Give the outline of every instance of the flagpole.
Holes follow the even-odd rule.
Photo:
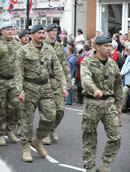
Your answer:
[[[29,31],[29,6],[30,0],[27,0],[27,4],[26,15],[27,19],[26,17],[26,30]]]

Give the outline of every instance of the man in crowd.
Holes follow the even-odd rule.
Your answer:
[[[97,172],[110,172],[110,165],[115,158],[119,150],[120,146],[120,138],[121,140],[120,131],[120,121],[119,114],[121,113],[122,105],[122,81],[120,76],[120,72],[118,67],[113,60],[109,57],[111,53],[111,44],[112,40],[109,38],[104,36],[100,36],[95,39],[96,47],[96,53],[84,59],[81,64],[81,78],[84,96],[84,108],[82,121],[83,139],[83,156],[84,166],[87,172],[92,172],[92,170],[95,165],[96,154],[97,138],[97,127],[100,121],[103,123],[108,140],[102,157],[102,160],[96,171]]]
[[[18,97],[23,103],[23,111],[21,117],[21,138],[23,145],[23,160],[26,162],[31,162],[33,161],[30,148],[30,142],[34,148],[35,147],[38,152],[44,159],[47,153],[42,144],[41,139],[47,136],[50,132],[51,127],[56,115],[55,109],[55,103],[53,99],[53,95],[50,83],[50,78],[51,74],[57,82],[61,83],[62,73],[62,69],[60,64],[55,53],[50,46],[43,42],[45,31],[42,25],[38,24],[32,27],[31,32],[32,41],[27,44],[28,45],[23,46],[17,51],[15,67],[15,79],[17,87],[17,93]],[[36,136],[32,138],[33,119],[36,108],[38,108],[40,117],[39,126],[36,131]]]
[[[10,141],[14,143],[15,143],[18,141],[16,137],[13,132],[14,128],[15,129],[18,118],[19,110],[19,102],[17,98],[16,89],[14,79],[14,58],[16,50],[18,50],[18,49],[20,46],[19,42],[13,40],[13,25],[9,23],[5,23],[1,28],[1,32],[2,36],[0,38],[0,84],[0,145],[6,145],[6,141],[4,136],[7,134]]]
[[[20,40],[21,45],[26,45],[29,41],[29,35],[26,30],[24,30],[20,32],[18,36]]]
[[[55,130],[60,123],[64,115],[64,96],[67,96],[67,92],[66,89],[69,88],[70,88],[71,83],[71,79],[69,67],[65,56],[64,49],[63,45],[57,41],[56,42],[57,29],[57,25],[55,24],[49,24],[46,29],[47,33],[47,37],[46,42],[48,45],[51,45],[55,51],[59,61],[63,69],[63,70],[65,77],[62,81],[64,86],[64,88],[57,82],[53,76],[52,74],[51,79],[51,83],[54,94],[54,96],[56,107],[56,119],[54,123],[52,128],[51,129],[51,133],[47,136],[49,137],[44,138],[43,141],[44,144],[51,144],[51,139],[56,142],[58,142],[59,139],[57,134],[56,134]],[[67,81],[67,85],[66,87],[66,83]]]
[[[122,112],[126,113],[127,112],[128,112],[127,104],[129,95],[130,95],[130,46],[128,46],[127,51],[128,51],[128,55],[123,66],[121,71],[121,75],[123,78],[124,83],[123,92],[123,105]]]

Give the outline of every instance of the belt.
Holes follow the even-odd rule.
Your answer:
[[[3,76],[5,75],[0,75],[0,79],[2,79],[9,80],[14,78],[14,76],[13,75]]]
[[[110,97],[114,97],[111,95],[103,95],[102,97],[98,98],[96,98],[90,95],[87,95],[86,98],[89,98],[99,100],[97,99],[101,100],[105,100],[109,98]]]
[[[47,78],[43,80],[32,78],[28,78],[24,77],[24,80],[28,82],[37,84],[42,85],[48,83],[48,79]]]

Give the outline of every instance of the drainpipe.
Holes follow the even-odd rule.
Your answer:
[[[27,4],[26,15],[27,19],[26,17],[26,30],[29,31],[29,6],[30,0],[27,0]]]
[[[76,37],[76,26],[77,14],[77,0],[75,0],[74,5],[74,37]]]

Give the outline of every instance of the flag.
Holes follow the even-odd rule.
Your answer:
[[[10,13],[11,11],[14,7],[14,6],[11,2],[8,9]]]
[[[17,0],[11,0],[8,8],[9,12],[11,12],[14,7],[14,6],[17,2]]]
[[[32,5],[32,0],[30,0],[29,7],[29,13],[31,11]]]
[[[12,5],[13,4],[16,4],[17,2],[17,0],[11,0]]]

